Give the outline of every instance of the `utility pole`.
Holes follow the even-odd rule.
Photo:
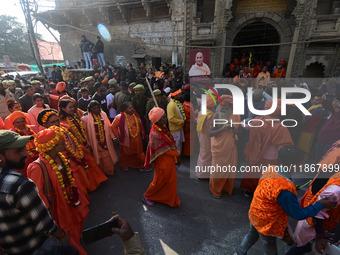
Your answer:
[[[20,0],[21,7],[23,12],[25,16],[27,32],[28,32],[29,40],[32,50],[35,60],[41,73],[44,73],[43,68],[38,46],[34,31],[32,20],[31,13],[30,3],[29,0]],[[35,0],[33,0],[35,4],[36,6]]]

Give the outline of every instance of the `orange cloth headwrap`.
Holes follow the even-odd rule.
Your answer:
[[[175,96],[183,92],[182,91],[181,89],[180,89],[176,91],[172,93],[171,92],[171,96]]]
[[[56,89],[56,90],[60,92],[61,93],[65,91],[66,90],[66,86],[65,82],[59,82],[58,84],[57,82]]]
[[[162,108],[158,107],[154,107],[149,113],[149,118],[152,123],[157,123],[162,117],[165,113],[165,112]]]
[[[53,126],[53,128],[44,129],[38,133],[34,141],[36,146],[36,150],[40,153],[42,153],[47,152],[51,150],[58,144],[62,141],[64,140],[64,134],[63,130],[59,127]]]
[[[222,103],[225,102],[232,104],[233,103],[233,99],[232,96],[228,95],[222,95],[221,97]]]
[[[24,113],[20,111],[16,111],[14,112],[8,116],[10,123],[14,123],[15,120],[22,117],[23,118],[26,120],[26,117]]]
[[[281,99],[278,99],[278,102],[276,110],[270,115],[277,116],[281,114]],[[265,105],[265,110],[269,110],[272,106],[273,102],[272,100],[268,100]]]

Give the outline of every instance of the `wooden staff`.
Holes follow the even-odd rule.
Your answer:
[[[156,99],[150,84],[147,77],[145,77],[146,81],[152,96],[155,103],[156,107],[159,107]]]

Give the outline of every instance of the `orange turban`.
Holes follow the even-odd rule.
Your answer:
[[[59,82],[58,84],[57,82],[56,89],[56,90],[60,92],[61,93],[65,91],[66,90],[66,86],[65,82]]]
[[[24,118],[26,121],[26,117],[25,114],[21,111],[16,111],[14,112],[8,116],[10,123],[14,123],[15,120],[19,118]]]
[[[182,91],[180,88],[179,90],[178,90],[175,92],[171,93],[171,96],[175,96],[183,92]]]
[[[102,84],[104,84],[108,83],[109,79],[106,77],[102,80]]]
[[[165,113],[165,112],[162,108],[158,107],[154,107],[153,110],[152,108],[148,115],[151,122],[153,123],[157,123],[162,117]]]
[[[278,104],[276,110],[270,115],[277,116],[281,114],[281,99],[278,99]],[[268,100],[265,105],[265,110],[269,110],[272,106],[273,102],[272,100]]]
[[[232,96],[228,95],[222,95],[221,97],[222,103],[225,102],[232,104],[233,104],[233,100]]]
[[[64,134],[63,129],[59,127],[53,126],[53,127],[46,129],[43,130],[38,133],[34,141],[35,143],[36,149],[39,153],[43,153],[47,152],[51,150],[58,144],[62,141],[64,140]]]
[[[281,64],[284,68],[286,64],[286,61],[284,60],[282,60],[278,63]]]
[[[213,108],[215,105],[215,103],[212,97],[211,96],[207,96],[207,107],[209,108]],[[216,101],[216,98],[215,99]]]

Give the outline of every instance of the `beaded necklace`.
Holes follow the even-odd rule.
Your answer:
[[[83,144],[86,143],[86,136],[85,131],[82,126],[82,125],[78,119],[78,118],[72,116],[68,116],[66,119],[68,124],[69,124],[70,128],[71,131],[78,140],[79,142]]]
[[[177,100],[175,99],[173,99],[177,106],[180,110],[181,114],[182,115],[184,120],[186,120],[186,117],[183,105]]]
[[[100,145],[104,148],[106,148],[105,132],[103,124],[104,120],[103,119],[102,120],[100,115],[92,114],[95,121],[95,128],[97,136],[97,139]]]
[[[26,150],[28,154],[32,157],[37,157],[38,155],[38,153],[35,148],[34,143],[35,142],[29,141],[26,145]],[[26,123],[25,128],[27,132],[28,133],[26,133],[21,130],[17,128],[15,128],[16,133],[17,133],[22,136],[33,136],[35,139],[36,135],[29,127]]]
[[[132,138],[136,138],[138,136],[139,130],[139,125],[138,120],[135,114],[133,112],[132,116],[133,116],[136,123],[136,133],[134,134],[133,135],[132,131],[128,117],[128,116],[124,111],[124,113],[126,120],[127,125],[129,132],[129,133]]]

